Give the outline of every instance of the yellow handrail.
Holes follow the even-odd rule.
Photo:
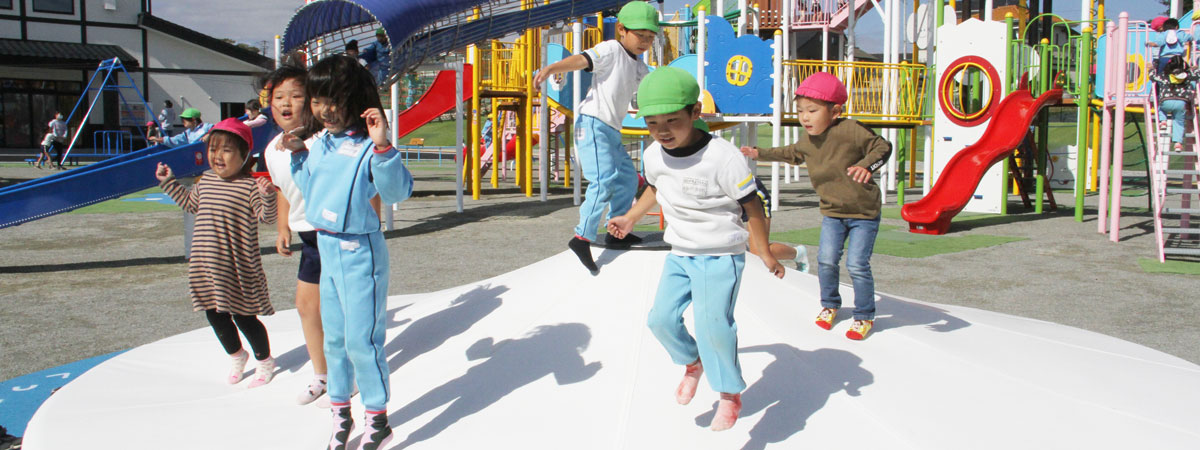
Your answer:
[[[490,48],[480,49],[481,64],[486,72],[481,76],[483,87],[491,90],[512,91],[521,91],[525,89],[525,77],[520,70],[524,67],[525,49],[526,44],[509,42],[492,41]]]
[[[924,116],[925,97],[928,78],[932,73],[927,66],[908,63],[889,64],[874,62],[861,62],[806,60],[783,61],[785,76],[793,77],[797,82],[818,71],[828,72],[836,76],[848,87],[848,97],[844,115],[851,118],[876,121],[914,124],[921,121]],[[784,119],[797,118],[790,101],[785,106]]]

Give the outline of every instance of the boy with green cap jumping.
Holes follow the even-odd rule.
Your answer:
[[[695,127],[700,114],[699,87],[695,79],[683,69],[663,67],[648,74],[637,89],[638,117],[645,117],[649,132],[656,142],[646,148],[643,158],[647,189],[627,214],[608,220],[608,232],[622,238],[656,204],[660,204],[668,225],[663,239],[672,246],[665,262],[654,304],[649,314],[648,325],[675,363],[685,366],[685,374],[675,393],[678,404],[688,404],[693,398],[701,375],[707,367],[709,385],[721,395],[711,427],[716,431],[729,429],[736,421],[741,408],[740,392],[746,388],[738,360],[734,305],[739,290],[747,244],[775,276],[782,278],[786,269],[768,252],[764,211],[748,164],[735,145]],[[690,303],[693,307],[697,337],[693,338],[683,324],[682,314]],[[741,213],[748,215],[749,231],[742,226]]]
[[[179,116],[182,120],[184,127],[183,132],[166,138],[162,137],[150,138],[156,142],[161,143],[171,148],[201,141],[212,128],[212,124],[203,122],[200,111],[195,108],[187,108]]]
[[[609,208],[608,217],[620,216],[629,210],[637,190],[638,175],[628,154],[623,150],[620,128],[639,83],[649,70],[638,56],[650,49],[659,30],[658,13],[648,2],[632,1],[619,10],[617,29],[618,39],[605,41],[592,48],[545,67],[536,74],[533,81],[538,88],[552,75],[583,69],[593,73],[592,85],[578,106],[575,126],[576,152],[583,175],[589,182],[583,203],[580,207],[580,220],[568,245],[587,269],[595,274],[598,270],[591,254],[590,243],[595,240],[605,206]],[[606,238],[606,245],[611,248],[626,248],[642,239],[630,234],[619,240],[610,234]]]

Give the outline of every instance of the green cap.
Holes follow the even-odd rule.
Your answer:
[[[186,119],[192,119],[200,117],[202,113],[198,109],[194,108],[186,108],[180,115],[181,118]]]
[[[686,106],[697,103],[700,94],[700,90],[696,79],[684,69],[669,66],[659,68],[651,72],[643,78],[638,88],[637,94],[638,112],[636,117],[641,118],[647,116],[673,113],[682,109]]]
[[[375,34],[378,35],[385,35],[386,33],[386,32],[384,28],[378,28],[375,30]]]
[[[649,30],[657,33],[660,31],[657,10],[647,2],[636,0],[628,3],[620,9],[617,15],[618,22],[623,25],[626,29],[635,30]]]

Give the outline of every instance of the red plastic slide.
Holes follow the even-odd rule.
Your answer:
[[[440,116],[455,107],[456,102],[455,79],[455,70],[442,70],[437,76],[429,88],[414,105],[400,113],[396,121],[398,130],[398,136],[402,137]],[[473,67],[469,64],[465,64],[463,71],[463,101],[471,99],[472,94],[471,84]]]
[[[1051,89],[1035,99],[1027,88],[1013,92],[1001,101],[980,140],[956,153],[944,168],[929,193],[920,200],[902,207],[902,218],[910,223],[910,232],[925,234],[945,234],[948,230],[951,219],[962,210],[971,198],[984,174],[991,166],[1009,156],[1028,132],[1030,124],[1041,108],[1049,103],[1057,103],[1062,97],[1062,89]]]

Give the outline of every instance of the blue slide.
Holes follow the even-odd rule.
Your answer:
[[[10,227],[34,220],[69,211],[157,186],[158,182],[154,175],[158,163],[163,162],[169,165],[177,177],[197,176],[209,168],[207,160],[205,143],[200,142],[173,148],[157,145],[70,170],[6,187],[0,189],[0,228]],[[272,121],[253,130],[255,145],[254,153],[259,153],[278,131]]]

